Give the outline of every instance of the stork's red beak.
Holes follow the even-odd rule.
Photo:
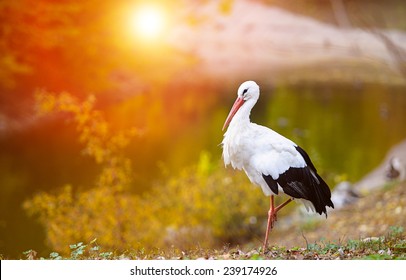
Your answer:
[[[224,132],[224,130],[229,124],[236,113],[240,107],[244,104],[245,100],[239,97],[238,97],[234,103],[224,124],[222,129]]]

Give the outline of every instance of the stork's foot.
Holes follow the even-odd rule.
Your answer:
[[[270,231],[272,230],[277,220],[277,212],[293,200],[291,198],[286,201],[277,207],[275,209],[274,202],[274,198],[272,195],[270,201],[271,203],[270,208],[268,212],[268,219],[266,233],[264,242],[263,247],[264,253],[267,249],[268,245],[268,240]]]
[[[276,223],[277,219],[277,212],[275,210],[271,211],[272,210],[268,211],[268,223],[270,223],[270,230],[272,230],[272,229]]]

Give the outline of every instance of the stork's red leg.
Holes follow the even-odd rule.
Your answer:
[[[280,205],[275,208],[275,215],[276,217],[276,213],[289,203],[293,200],[290,198],[289,199]],[[276,221],[276,218],[275,219]]]
[[[274,197],[275,196],[271,195],[270,200],[270,208],[268,212],[268,219],[266,233],[264,243],[264,247],[263,245],[264,250],[267,248],[268,242],[269,233],[272,229],[277,219],[277,212],[283,208],[285,206],[293,200],[290,198],[286,201],[280,205],[275,208],[274,203]]]
[[[264,243],[263,249],[267,248],[269,233],[272,228],[276,217],[275,212],[274,201],[274,197],[272,194],[270,197],[270,208],[268,212],[268,218],[266,231]]]

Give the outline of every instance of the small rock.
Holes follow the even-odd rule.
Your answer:
[[[342,248],[340,248],[339,247],[338,252],[342,258],[344,256],[344,252]]]
[[[254,255],[258,255],[260,253],[258,251],[254,249],[255,250],[252,250],[246,253],[246,257],[250,258],[250,257]]]
[[[220,256],[220,257],[225,260],[229,260],[230,259],[230,255],[231,254],[227,253]]]
[[[368,237],[361,240],[363,242],[373,242],[382,241],[385,239],[382,237]]]

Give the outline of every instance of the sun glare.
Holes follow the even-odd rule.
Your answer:
[[[162,32],[164,27],[165,21],[163,12],[159,8],[151,6],[144,6],[146,7],[141,7],[137,9],[132,19],[132,26],[135,32],[140,36],[144,38],[150,38],[150,39],[158,37]]]

